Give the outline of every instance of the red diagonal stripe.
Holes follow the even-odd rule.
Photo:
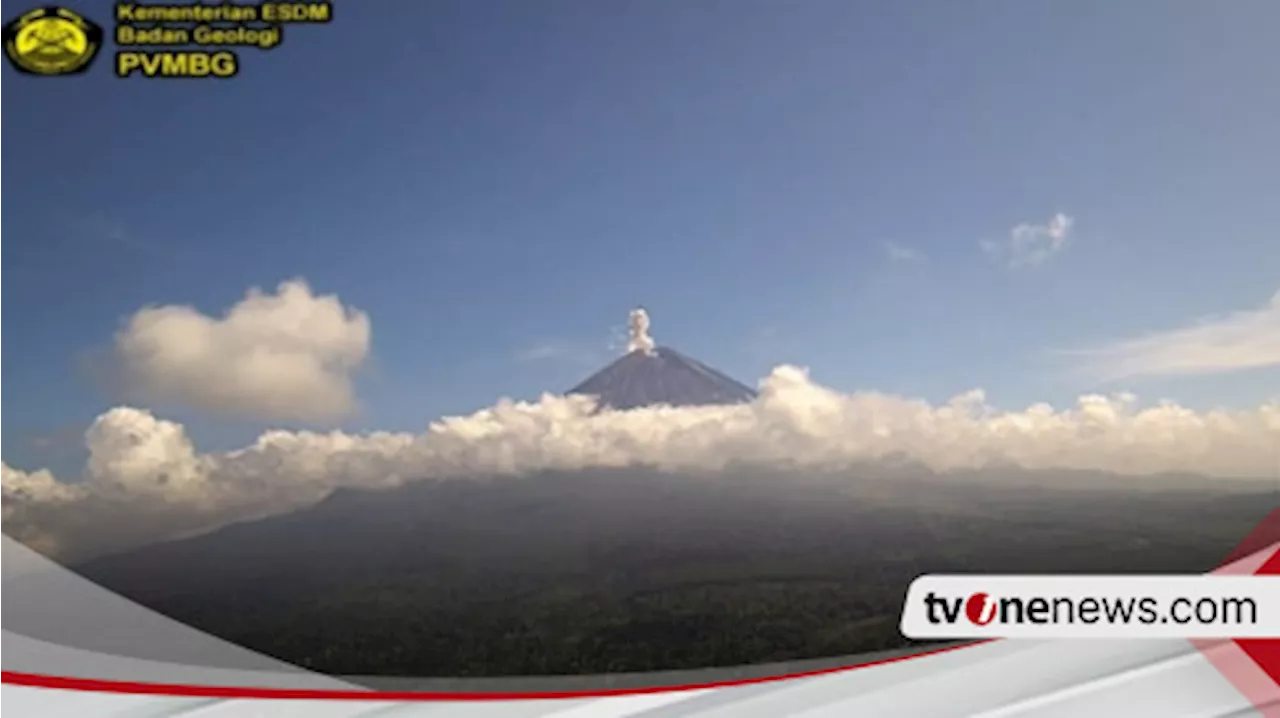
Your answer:
[[[1229,650],[1213,650],[1214,641],[1193,640],[1192,642],[1211,663],[1267,718],[1280,718],[1280,704],[1275,702],[1280,683],[1280,639],[1248,639],[1231,641],[1239,650],[1238,659],[1232,659]],[[1280,541],[1280,508],[1272,510],[1224,560],[1222,566],[1234,563],[1264,550]],[[1280,549],[1276,549],[1254,573],[1270,575],[1280,574]],[[1240,662],[1247,659],[1257,667]]]
[[[1237,641],[1241,649],[1268,674],[1273,681],[1280,685],[1280,639],[1250,639]],[[1256,573],[1260,575],[1280,575],[1280,550],[1277,550],[1259,569]]]
[[[1280,508],[1275,508],[1233,549],[1223,561],[1221,565],[1229,564],[1258,552],[1280,541]]]

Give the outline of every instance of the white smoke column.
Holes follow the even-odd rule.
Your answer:
[[[642,351],[648,354],[652,353],[655,347],[655,342],[649,334],[650,319],[646,311],[642,308],[636,308],[630,312],[629,321],[629,330],[628,353]]]

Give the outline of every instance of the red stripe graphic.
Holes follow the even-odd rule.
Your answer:
[[[1202,654],[1237,690],[1251,702],[1264,718],[1280,718],[1280,639],[1247,639],[1222,643],[1210,641],[1192,641]],[[1229,555],[1224,564],[1230,564],[1259,552],[1280,542],[1280,508],[1273,510]],[[1280,547],[1252,573],[1258,575],[1280,575]],[[1238,571],[1228,569],[1227,573],[1248,572],[1248,567]]]
[[[1275,683],[1280,684],[1280,639],[1247,639],[1237,641],[1241,649],[1260,666]],[[1277,550],[1255,574],[1259,575],[1280,575],[1280,550]],[[1280,514],[1280,510],[1274,513]]]
[[[577,691],[501,692],[496,693],[304,689],[167,684],[61,677],[5,671],[0,676],[3,683],[42,688],[124,694],[193,697],[314,700],[413,701],[482,701],[586,698],[675,692],[758,684],[830,674],[939,654],[986,643],[991,641],[978,641],[958,646],[952,646],[860,664],[776,676],[686,685]],[[1280,683],[1280,640],[1265,639],[1233,642],[1262,669],[1274,684]],[[1225,565],[1280,540],[1280,509],[1276,509],[1229,555]],[[1261,709],[1267,710],[1271,690],[1264,699],[1252,681],[1246,691],[1239,679],[1239,670],[1231,670],[1197,642],[1206,656],[1248,697]],[[1257,573],[1280,573],[1280,550],[1259,569]]]
[[[958,646],[949,646],[914,654],[883,659],[866,663],[774,676],[686,685],[570,691],[516,692],[451,692],[304,689],[166,684],[62,677],[7,671],[2,672],[2,683],[31,687],[138,695],[157,695],[181,697],[324,700],[403,701],[498,701],[588,698],[687,691],[758,684],[823,675],[899,662],[915,658],[944,653],[989,642],[978,641]]]

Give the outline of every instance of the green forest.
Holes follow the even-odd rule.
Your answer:
[[[79,568],[85,575],[180,620],[256,650],[317,670],[337,674],[447,677],[586,674],[729,666],[853,654],[906,646],[897,624],[907,585],[922,573],[1047,573],[1200,572],[1215,567],[1278,501],[1270,487],[1115,488],[1103,476],[1061,489],[1038,484],[928,480],[888,482],[821,475],[783,483],[762,475],[731,481],[636,471],[606,476],[552,475],[492,482],[460,481],[406,486],[391,492],[341,492],[307,511],[226,528],[216,533],[91,562]]]

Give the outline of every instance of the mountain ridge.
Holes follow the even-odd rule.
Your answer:
[[[668,346],[634,349],[593,374],[565,393],[596,396],[600,409],[626,410],[648,406],[695,406],[737,404],[751,401],[758,395],[755,390],[721,372]]]

